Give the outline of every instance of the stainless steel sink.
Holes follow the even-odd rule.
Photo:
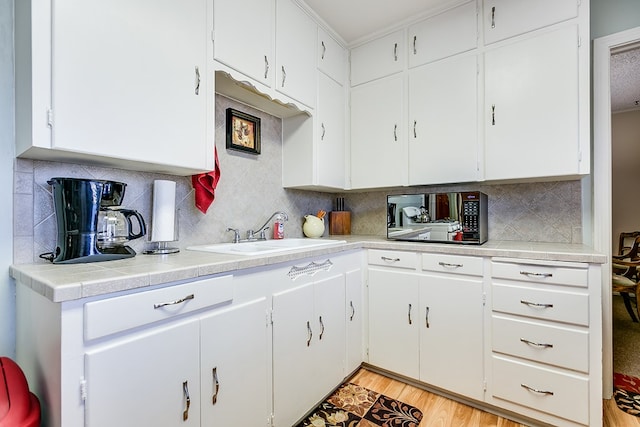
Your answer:
[[[258,241],[251,241],[236,243],[224,243],[203,245],[191,246],[186,248],[187,250],[239,255],[248,255],[246,256],[256,255],[269,254],[294,250],[308,249],[346,243],[345,240],[312,239],[308,238],[288,238],[290,239],[275,240],[277,239]]]

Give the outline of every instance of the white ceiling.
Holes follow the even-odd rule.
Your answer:
[[[461,0],[395,0],[391,2],[387,0],[302,0],[339,35],[348,46],[355,44],[383,30],[396,26],[404,21],[412,20],[433,11],[437,11],[461,3]],[[611,59],[611,103],[613,112],[635,109],[640,109],[640,105],[636,105],[636,101],[640,102],[640,47],[614,54]]]

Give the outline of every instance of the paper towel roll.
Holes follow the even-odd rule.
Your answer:
[[[175,204],[176,182],[165,180],[154,180],[153,199],[152,226],[151,241],[158,242],[175,241]]]

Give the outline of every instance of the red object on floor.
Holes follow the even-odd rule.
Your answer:
[[[215,164],[215,168],[213,171],[192,176],[192,185],[195,190],[195,205],[201,212],[206,214],[209,207],[214,200],[216,187],[220,178],[220,171],[217,150],[214,152]]]
[[[29,387],[23,372],[19,366],[12,360],[6,357],[0,357],[0,427],[38,427],[40,424],[40,404],[36,396],[29,391]]]

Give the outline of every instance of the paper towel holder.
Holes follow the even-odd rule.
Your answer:
[[[179,210],[176,210],[175,201],[176,184],[174,181],[162,180],[155,180],[153,187],[153,212],[151,224],[151,231],[148,235],[149,239],[143,252],[145,254],[170,254],[179,252],[179,248],[171,245],[178,240],[178,234],[179,226],[178,222],[179,214]]]

